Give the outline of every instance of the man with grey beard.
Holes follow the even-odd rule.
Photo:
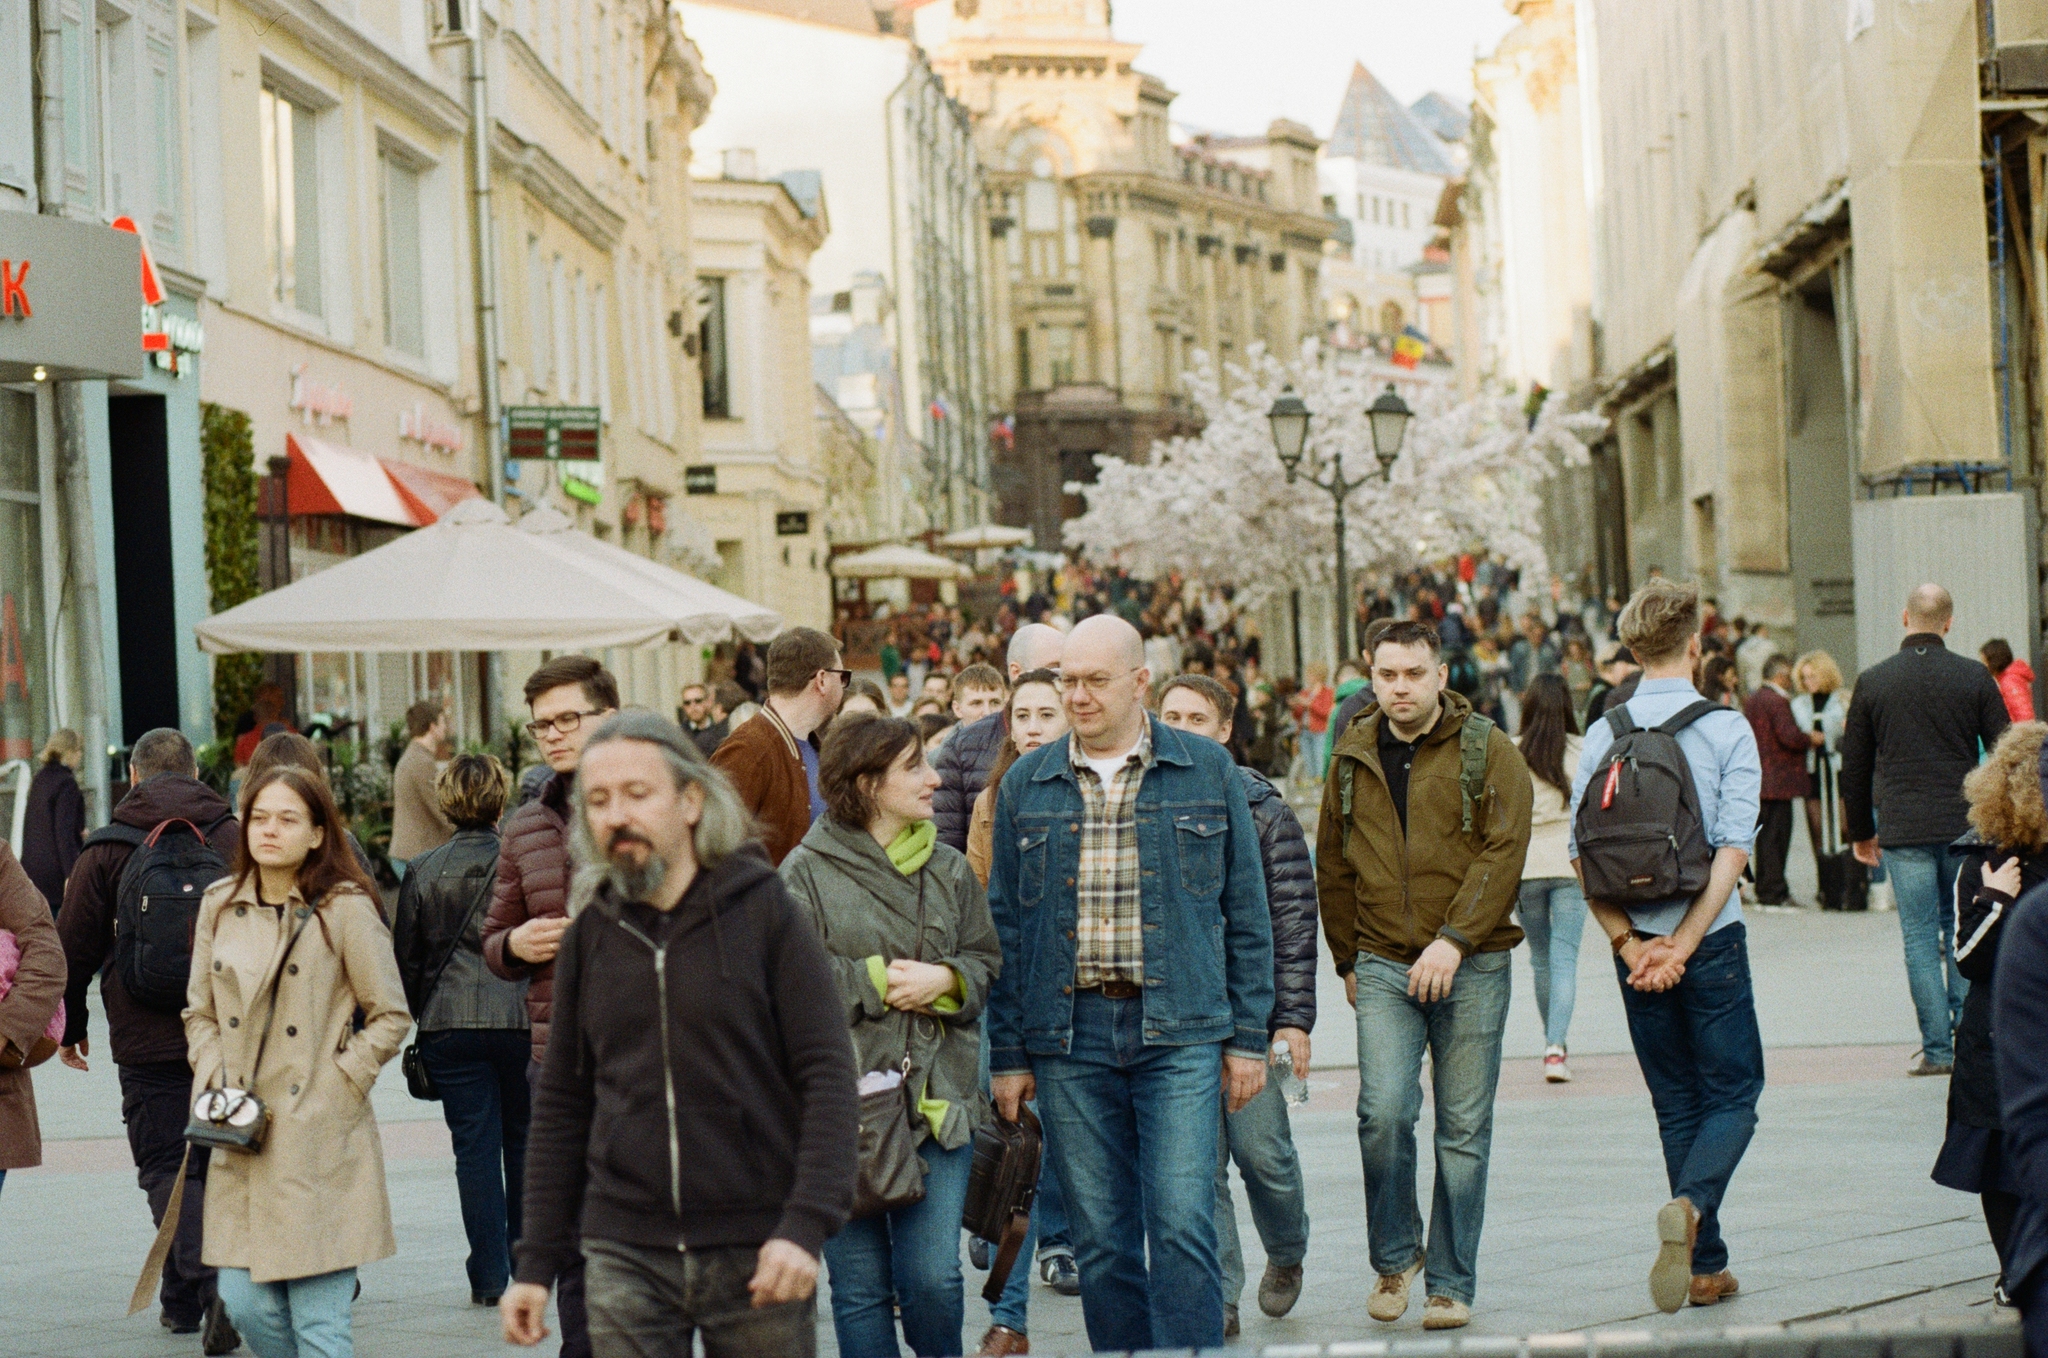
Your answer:
[[[824,949],[748,832],[747,817],[731,785],[674,723],[648,712],[626,712],[606,720],[582,751],[571,826],[578,871],[555,964],[554,1021],[529,1132],[525,1232],[501,1310],[506,1340],[529,1347],[543,1340],[549,1287],[583,1256],[590,1343],[595,1358],[690,1350],[695,1332],[704,1331],[707,1352],[744,1358],[816,1353],[815,1293],[821,1244],[842,1226],[852,1205],[859,1126],[854,1066]]]

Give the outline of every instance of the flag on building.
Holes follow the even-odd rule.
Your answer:
[[[1398,366],[1411,369],[1417,367],[1426,350],[1427,344],[1425,336],[1411,326],[1404,328],[1395,340],[1392,358],[1393,363]]]

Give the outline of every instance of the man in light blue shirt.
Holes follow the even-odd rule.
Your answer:
[[[1587,901],[1613,949],[1633,1045],[1657,1115],[1672,1199],[1656,1215],[1661,1250],[1650,1274],[1651,1297],[1668,1314],[1687,1304],[1712,1305],[1737,1291],[1717,1211],[1752,1135],[1764,1073],[1740,904],[1733,896],[1756,834],[1762,768],[1752,728],[1740,710],[1727,709],[1702,715],[1675,736],[1692,774],[1702,826],[1713,856],[1708,883],[1698,896],[1642,905]],[[1624,706],[1636,727],[1648,729],[1703,699],[1690,680],[1700,656],[1698,587],[1655,578],[1632,598],[1619,619],[1620,638],[1645,668],[1637,692]],[[1576,831],[1579,806],[1615,735],[1605,719],[1589,729],[1572,786],[1570,856],[1581,877]]]

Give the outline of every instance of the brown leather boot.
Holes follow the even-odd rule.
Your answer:
[[[1030,1350],[1028,1336],[1001,1325],[992,1325],[983,1337],[976,1353],[977,1357],[1023,1354],[1028,1354]]]
[[[1689,1301],[1692,1306],[1709,1306],[1717,1304],[1721,1299],[1734,1295],[1739,1291],[1739,1282],[1731,1272],[1725,1269],[1715,1274],[1692,1276],[1689,1286]]]

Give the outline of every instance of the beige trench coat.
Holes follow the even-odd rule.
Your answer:
[[[352,887],[337,889],[307,922],[281,976],[275,1017],[259,1071],[251,1072],[264,1025],[269,984],[305,901],[295,889],[285,911],[259,904],[254,873],[237,891],[227,879],[210,888],[199,912],[184,1021],[197,1092],[217,1082],[253,1090],[273,1115],[266,1142],[255,1154],[214,1150],[205,1200],[203,1261],[210,1266],[246,1268],[258,1283],[306,1277],[362,1265],[396,1253],[379,1134],[368,1096],[382,1066],[398,1051],[411,1023],[389,933],[372,901]],[[351,1031],[356,1007],[366,1015],[362,1031]]]
[[[65,991],[66,965],[47,903],[12,853],[5,839],[0,837],[0,928],[14,933],[22,956],[12,990],[0,1003],[0,1043],[29,1050],[44,1032]],[[41,1144],[31,1069],[0,1069],[0,1170],[21,1169],[41,1165]]]

